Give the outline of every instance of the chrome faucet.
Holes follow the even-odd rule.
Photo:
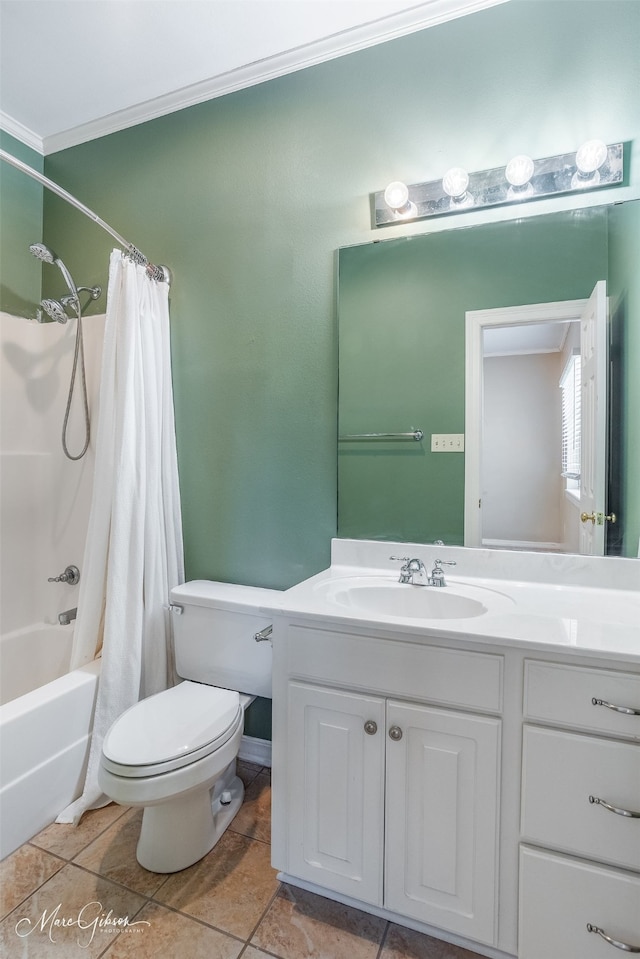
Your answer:
[[[429,585],[427,572],[426,568],[421,560],[417,558],[399,557],[391,556],[390,559],[403,562],[400,572],[399,582],[404,584],[421,585]]]
[[[422,586],[429,585],[429,579],[425,564],[419,559],[415,558],[410,560],[407,566],[407,573],[408,577],[407,581],[414,585],[420,585]]]
[[[389,558],[393,560],[398,560],[404,563],[400,571],[399,583],[422,586],[445,587],[446,583],[443,569],[443,565],[453,566],[457,564],[453,561],[447,562],[438,559],[434,561],[434,566],[430,576],[423,562],[419,558],[398,557],[393,556]]]
[[[69,625],[72,621],[76,619],[77,613],[77,608],[73,608],[62,612],[58,616],[59,624],[64,626]]]

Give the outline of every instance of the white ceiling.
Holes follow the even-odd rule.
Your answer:
[[[499,3],[507,0],[307,0],[0,0],[0,126],[28,145],[47,154],[229,92]]]
[[[570,322],[552,322],[550,323],[529,323],[518,325],[502,327],[486,328],[483,332],[483,356],[492,357],[562,352],[569,330]]]

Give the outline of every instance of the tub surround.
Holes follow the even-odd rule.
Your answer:
[[[609,948],[593,927],[616,939],[639,947],[635,905],[640,894],[640,845],[635,818],[614,814],[595,799],[636,812],[640,757],[640,716],[605,707],[607,703],[640,710],[640,564],[632,560],[519,553],[387,542],[333,540],[331,568],[282,593],[274,617],[273,864],[288,881],[491,957],[582,959],[597,941]],[[457,564],[444,569],[448,587],[397,585],[401,564],[389,557],[418,557],[430,572],[436,559]],[[407,615],[390,614],[399,589],[416,598]],[[446,592],[458,619],[442,617],[438,604]],[[421,597],[438,615],[419,619]]]

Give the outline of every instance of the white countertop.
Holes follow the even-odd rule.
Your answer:
[[[640,664],[640,562],[588,557],[562,557],[532,554],[505,555],[501,552],[392,543],[375,543],[369,552],[359,540],[355,550],[349,546],[356,541],[333,541],[332,567],[277,595],[270,609],[295,618],[369,630],[400,633],[408,639],[442,637],[493,645],[571,653]],[[417,556],[431,570],[434,558],[449,560],[456,556],[455,574],[445,571],[447,585],[441,590],[472,594],[474,590],[489,590],[497,599],[488,603],[485,614],[457,619],[427,619],[379,614],[332,600],[330,583],[347,587],[364,581],[390,585],[398,581],[400,563],[390,561],[390,556]],[[437,587],[406,585],[400,589],[441,592]],[[570,582],[557,582],[563,567],[573,574],[562,576]],[[480,575],[483,566],[501,575]],[[617,580],[623,584],[623,589],[609,584]],[[369,565],[360,565],[363,559],[375,560]],[[622,562],[622,574],[613,567]]]

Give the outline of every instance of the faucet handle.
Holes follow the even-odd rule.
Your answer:
[[[56,577],[49,577],[47,582],[62,582],[73,586],[79,582],[80,576],[79,570],[76,566],[70,565],[66,567],[64,572]]]
[[[443,561],[439,559],[435,559],[433,568],[430,579],[430,584],[434,586],[443,587],[447,585],[444,576],[443,565],[453,566],[457,565],[455,561]]]
[[[393,561],[397,561],[406,563],[411,562],[410,557],[404,557],[390,556],[389,559]]]

